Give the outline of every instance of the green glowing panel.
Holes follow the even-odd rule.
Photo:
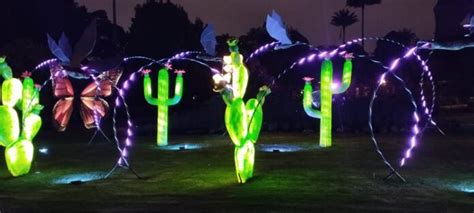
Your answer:
[[[38,115],[33,113],[29,113],[24,119],[24,127],[21,134],[21,138],[23,138],[31,141],[36,135],[39,131],[41,127],[42,123],[41,117]]]
[[[5,153],[6,161],[8,169],[13,176],[17,177],[28,173],[30,169],[33,158],[34,152],[34,148],[32,142],[24,139],[12,144],[5,149]]]
[[[266,95],[270,94],[270,89],[264,86],[257,95],[257,99],[249,99],[246,104],[243,99],[246,89],[248,81],[248,72],[243,63],[243,58],[238,52],[238,48],[235,40],[228,42],[231,55],[223,58],[224,63],[223,66],[224,73],[213,76],[216,86],[221,94],[223,99],[226,104],[225,119],[225,125],[232,142],[235,146],[234,158],[236,170],[236,175],[239,183],[244,183],[253,176],[255,153],[254,143],[256,143],[261,129],[263,118],[263,113],[262,106]]]
[[[0,75],[6,80],[12,78],[12,70],[10,66],[5,62],[5,57],[0,57]]]
[[[21,100],[22,96],[22,84],[20,80],[14,78],[10,78],[10,79],[4,81],[2,85],[2,104],[6,106],[12,107],[16,106],[19,101]]]
[[[5,79],[2,85],[2,105],[0,105],[0,145],[6,147],[5,152],[5,157],[8,169],[14,177],[26,174],[29,172],[33,158],[34,150],[32,141],[41,128],[42,121],[39,113],[43,107],[39,103],[39,91],[35,86],[33,80],[29,77],[29,73],[25,72],[23,82],[10,76],[9,69],[5,70],[6,63],[0,57],[0,71]],[[20,113],[15,110],[15,107],[22,112]],[[5,78],[5,71],[7,73]],[[19,116],[21,113],[21,119]]]
[[[38,104],[37,101],[39,99],[33,99],[34,94],[35,92],[35,88],[33,80],[30,78],[28,77],[23,80],[22,91],[21,110],[24,112],[29,112],[31,108],[37,104]]]
[[[333,73],[332,62],[329,60],[324,60],[322,65],[321,74],[321,111],[320,134],[320,147],[327,147],[331,146],[332,119],[332,97],[333,95],[331,89],[332,84],[333,80]]]
[[[311,81],[307,81],[305,84],[305,86],[303,92],[303,103],[304,109],[307,115],[308,115],[311,117],[320,119],[321,117],[321,113],[319,110],[313,109],[313,89],[311,83]]]
[[[235,161],[237,179],[238,179],[239,183],[244,183],[253,176],[255,153],[255,151],[254,144],[249,142],[244,145],[240,147],[235,147],[234,159]]]
[[[230,105],[227,105],[225,113],[225,120],[226,128],[231,139],[235,146],[239,146],[243,145],[246,141],[245,142],[245,137],[247,134],[247,115],[245,114],[246,110],[245,105],[242,98],[237,98],[232,101]]]
[[[313,89],[311,83],[311,79],[307,78],[303,91],[303,106],[306,113],[308,115],[311,117],[320,119],[320,147],[330,147],[332,144],[332,102],[333,94],[340,94],[346,91],[349,87],[351,83],[352,69],[352,63],[350,57],[346,57],[343,69],[342,81],[341,86],[333,82],[333,64],[329,59],[325,59],[322,64],[321,71],[320,89],[321,97],[321,110],[313,109],[313,96],[312,98]]]
[[[256,99],[251,99],[247,101],[246,108],[247,118],[248,122],[251,122],[250,125],[247,138],[253,143],[256,143],[257,140],[260,132],[263,120],[263,114],[262,103],[261,103]]]
[[[165,68],[161,68],[158,74],[158,79],[157,98],[153,98],[152,93],[152,87],[151,80],[148,74],[145,74],[144,81],[144,94],[145,98],[149,104],[157,106],[157,146],[164,146],[168,145],[168,107],[171,105],[175,105],[179,103],[182,97],[183,91],[183,80],[182,73],[178,73],[176,78],[175,89],[175,93],[173,98],[169,99],[169,71]]]
[[[20,123],[17,112],[12,107],[4,106],[0,106],[0,145],[4,146],[5,147],[19,139],[18,138],[20,133]]]

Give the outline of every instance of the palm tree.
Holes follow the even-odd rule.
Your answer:
[[[365,7],[368,6],[378,4],[382,3],[381,2],[381,0],[347,0],[346,3],[347,6],[355,8],[361,8],[362,12],[361,13],[362,19],[361,23],[362,23],[361,29],[362,37],[366,36],[365,35],[365,13]],[[364,39],[362,42],[362,46],[364,47]]]
[[[336,11],[332,17],[331,24],[337,27],[341,27],[342,29],[341,28],[342,39],[344,43],[346,40],[346,27],[347,27],[357,22],[358,20],[357,16],[354,12],[350,12],[350,11],[346,9],[341,9],[343,10]]]

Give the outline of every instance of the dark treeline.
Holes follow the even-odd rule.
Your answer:
[[[24,0],[3,2],[0,17],[3,21],[2,30],[0,34],[0,53],[8,56],[7,60],[14,70],[17,77],[25,70],[30,70],[44,60],[53,57],[47,48],[46,33],[57,39],[64,31],[73,45],[78,40],[83,30],[92,19],[98,20],[98,41],[92,56],[103,57],[118,54],[125,56],[142,55],[158,59],[171,56],[181,51],[202,49],[199,40],[201,32],[206,24],[199,19],[190,20],[185,10],[172,2],[149,0],[135,8],[135,13],[129,30],[115,25],[110,21],[112,17],[103,10],[91,11],[71,0]],[[183,101],[176,106],[170,107],[171,132],[223,132],[224,105],[220,97],[212,91],[211,73],[205,67],[189,63],[179,63],[174,66],[186,69]],[[301,102],[301,91],[304,84],[303,77],[308,76],[319,79],[320,63],[296,68],[277,80],[264,107],[264,129],[268,131],[292,131],[315,130],[319,122],[305,115]],[[368,103],[378,78],[384,70],[381,66],[363,58],[355,58],[354,62],[353,81],[349,91],[335,98],[334,119],[335,129],[358,132],[367,130]],[[474,78],[470,63],[474,55],[472,50],[464,50],[460,52],[434,52],[430,60],[439,90],[438,99],[441,105],[467,103],[474,92],[471,83]],[[402,88],[394,79],[388,79],[388,84],[384,87],[376,105],[375,120],[380,131],[400,131],[406,128],[409,119],[410,103]],[[267,84],[298,58],[309,53],[307,48],[299,47],[290,49],[270,52],[249,61],[250,78],[248,96],[253,97],[261,84]],[[147,131],[152,130],[156,124],[156,108],[147,104],[144,99],[141,79],[134,84],[127,97],[133,117],[139,129]],[[405,49],[379,40],[373,52],[366,52],[362,46],[354,45],[351,50],[356,55],[363,55],[382,62],[387,66],[395,58],[404,53]],[[247,57],[260,46],[274,40],[266,33],[262,19],[262,25],[253,27],[244,35],[239,36],[241,52]],[[415,89],[420,78],[420,68],[415,60],[408,60],[400,67],[400,73],[418,100],[419,89]],[[383,36],[409,46],[415,45],[418,39],[410,29],[396,29]],[[47,106],[42,115],[51,117],[51,109],[55,102],[49,87],[42,91],[42,102]],[[232,35],[224,34],[218,36],[217,52],[219,56],[227,54],[226,40]],[[290,29],[290,36],[293,41],[309,42],[304,36],[295,29]],[[136,62],[125,66],[124,79],[142,64]],[[335,59],[335,79],[340,79],[343,59]],[[34,75],[37,81],[45,80],[50,73],[46,70],[42,70]],[[82,129],[78,116],[76,114],[71,122],[72,128]],[[330,49],[337,46],[320,46],[319,49]],[[349,17],[352,25],[357,21],[356,17]],[[342,22],[333,25],[345,27],[349,26]],[[50,126],[51,122],[45,122],[45,126]],[[345,16],[354,16],[348,12]],[[152,74],[152,79],[156,79],[156,75]],[[170,79],[172,87],[174,77]]]

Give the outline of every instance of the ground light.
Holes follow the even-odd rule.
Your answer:
[[[47,155],[49,153],[49,149],[45,147],[43,147],[38,150],[41,154]]]
[[[181,143],[183,144],[178,144],[170,145],[166,146],[158,147],[159,150],[176,151],[194,150],[198,150],[203,148],[207,146],[207,145],[198,144],[192,143]]]
[[[462,191],[462,192],[466,193],[471,196],[474,196],[474,183],[471,183],[465,182],[463,183],[451,185],[453,186],[451,187],[458,191]]]
[[[306,150],[308,149],[303,147],[302,146],[290,144],[261,144],[257,145],[257,151],[268,152],[278,153],[281,152],[296,152]]]

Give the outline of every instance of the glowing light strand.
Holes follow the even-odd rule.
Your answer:
[[[415,123],[412,128],[412,135],[410,135],[409,143],[409,147],[404,151],[404,155],[400,161],[400,167],[402,167],[406,164],[406,160],[411,157],[411,151],[415,148],[417,143],[417,139],[422,131],[420,131],[418,125],[420,120],[417,111],[417,105],[410,90],[406,86],[403,80],[394,73],[390,72],[397,80],[401,81],[405,90],[410,96],[412,105],[414,105],[415,109],[413,116]],[[289,70],[294,69],[295,66],[300,66],[308,62],[312,62],[308,59],[314,59],[315,57],[314,53],[308,56],[303,58],[296,61],[287,69],[275,79],[274,79],[273,83]],[[392,174],[390,175],[395,174],[405,181],[393,167],[385,157],[379,147],[375,137],[373,137],[373,141],[376,147],[377,152],[382,158],[387,166],[392,170]],[[366,40],[373,39],[386,41],[402,46],[401,43],[392,41],[387,39],[370,37],[365,39],[356,39],[348,42],[338,47],[338,49],[343,49],[352,44]],[[337,51],[334,50],[330,52],[326,51],[322,52],[317,56],[320,58],[327,57],[331,57],[335,55]],[[391,62],[390,67],[383,66],[388,69],[391,71],[396,68],[400,62],[402,58],[398,58]],[[416,49],[411,48],[405,53],[403,58],[407,58],[416,55]],[[386,74],[383,74],[379,80],[378,86],[376,91],[374,91],[373,99],[375,100],[378,89],[383,83],[385,79]],[[428,73],[429,69],[425,62],[420,57],[416,57],[418,61],[422,64],[423,69],[423,73]],[[434,100],[431,106],[428,112],[431,112],[434,107]],[[431,76],[430,81],[432,82],[432,86],[434,85],[433,80],[431,73],[426,75]],[[369,111],[371,116],[373,106],[371,104]],[[433,101],[435,94],[433,88]],[[373,128],[370,132],[373,134]],[[371,127],[371,119],[369,126]],[[427,108],[425,106],[425,113]],[[341,55],[343,52],[338,53]],[[379,64],[383,64],[380,61]]]

